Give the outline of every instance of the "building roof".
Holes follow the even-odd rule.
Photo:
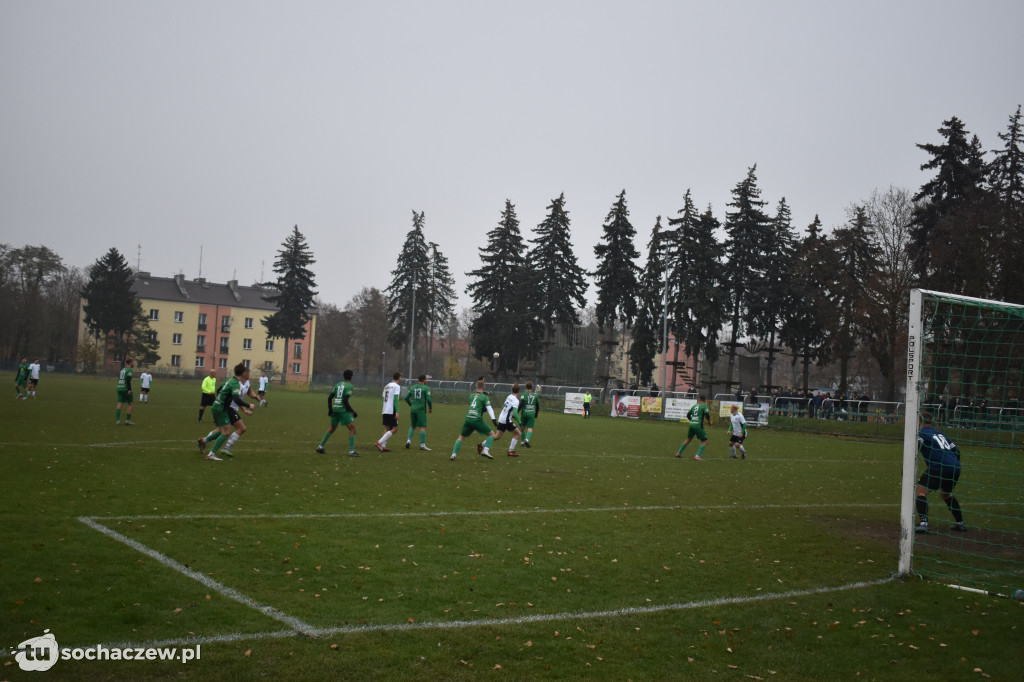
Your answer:
[[[137,272],[131,289],[141,299],[209,305],[214,305],[261,310],[277,311],[276,305],[263,299],[263,296],[270,294],[272,290],[256,286],[240,286],[236,279],[225,283],[213,283],[201,278],[186,280],[184,275],[176,275],[171,278],[151,276],[149,272]]]

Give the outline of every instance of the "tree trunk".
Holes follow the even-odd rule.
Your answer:
[[[282,373],[281,382],[283,386],[287,383],[288,363],[288,357],[289,339],[285,337],[284,342],[284,359],[282,365]]]

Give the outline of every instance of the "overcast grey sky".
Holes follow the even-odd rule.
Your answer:
[[[414,210],[426,212],[425,233],[449,257],[461,293],[507,197],[515,204],[524,234],[529,238],[552,199],[565,192],[579,264],[593,270],[593,250],[616,195],[624,189],[643,255],[656,216],[674,217],[689,187],[697,204],[723,218],[731,191],[754,163],[770,211],[785,196],[801,234],[817,212],[828,230],[845,221],[847,206],[891,185],[915,190],[931,176],[918,168],[928,158],[914,143],[937,142],[940,123],[955,114],[991,150],[1024,95],[1024,4],[1018,0],[687,2],[659,0],[345,2],[0,0],[0,243],[47,245],[71,265],[88,266],[113,245],[134,265],[160,276],[200,274],[214,281],[271,279],[275,252],[296,223],[314,251],[320,297],[341,307],[364,286],[387,287]]]

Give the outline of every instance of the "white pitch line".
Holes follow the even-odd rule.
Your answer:
[[[124,642],[66,648],[96,649],[101,646],[108,649],[134,647],[152,648],[178,646],[190,646],[274,638],[283,638],[300,635],[316,637],[379,632],[397,632],[419,630],[447,630],[484,627],[511,626],[535,623],[642,615],[729,605],[740,605],[774,600],[833,593],[882,585],[895,581],[899,576],[893,575],[885,578],[837,586],[812,588],[781,593],[770,593],[741,597],[730,597],[682,603],[624,608],[600,611],[539,614],[507,618],[489,618],[474,620],[407,622],[388,624],[312,628],[306,631],[292,630],[251,633],[239,633],[149,641],[140,643]],[[1,651],[0,655],[10,655]]]
[[[250,514],[179,514],[157,515],[120,515],[83,517],[102,521],[129,520],[189,520],[212,519],[291,519],[301,518],[324,519],[415,517],[437,517],[538,514],[584,513],[655,511],[694,511],[717,510],[742,511],[772,509],[807,508],[872,508],[899,507],[899,502],[887,503],[843,503],[738,505],[699,505],[695,506],[661,505],[622,507],[602,507],[543,509],[475,510],[420,512],[339,513]]]
[[[222,584],[206,575],[194,570],[139,542],[113,530],[89,517],[78,517],[79,521],[109,537],[122,543],[174,570],[233,600],[287,625],[299,634],[308,634],[316,630],[316,628],[273,607],[262,604],[227,586]]]

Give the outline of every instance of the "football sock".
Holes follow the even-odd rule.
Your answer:
[[[390,430],[386,431],[379,441],[384,447],[393,434]]]
[[[203,417],[204,413],[204,409],[199,409],[198,420],[201,421]]]
[[[330,431],[324,433],[324,435],[322,439],[319,444],[319,447],[323,448],[331,435]]]
[[[734,445],[730,445],[730,450],[733,457],[736,457],[737,455],[736,449]]]
[[[954,518],[957,523],[963,523],[963,515],[959,504],[956,498],[951,496],[948,500],[945,501],[947,506],[950,510]]]
[[[115,417],[117,421],[120,421],[121,417],[121,410],[119,409],[115,409]]]
[[[484,444],[484,450],[489,450],[490,446],[493,444],[494,440],[493,436],[488,436]]]
[[[743,447],[741,443],[738,447],[739,447],[740,452],[744,455],[746,454],[746,451],[744,447]]]
[[[414,434],[414,428],[410,427],[407,434],[407,442],[411,442],[411,440]]]
[[[220,433],[214,442],[210,450],[210,454],[216,454],[224,443],[228,438],[227,434]]]
[[[454,445],[452,455],[453,453],[453,455],[458,453],[462,445],[463,441],[457,439]]]
[[[219,429],[214,429],[205,436],[204,440],[209,443],[216,439],[221,433]]]
[[[349,451],[354,453],[355,449],[355,445],[356,439],[355,435],[350,435],[349,438]]]
[[[515,451],[515,448],[518,442],[518,440],[514,437],[513,437],[510,443],[509,449],[509,453]]]
[[[420,430],[420,443],[421,445],[425,445],[426,441],[426,433],[424,430]]]
[[[228,439],[226,447],[229,451],[232,447],[238,440],[240,436],[237,432],[233,432]]]
[[[696,457],[701,457],[704,451],[706,446],[702,444],[698,449],[696,453]]]
[[[915,503],[920,522],[927,522],[928,514],[928,504],[927,497],[917,495]]]
[[[677,452],[677,454],[681,454],[685,449],[687,447],[687,443],[684,442],[680,447]]]

